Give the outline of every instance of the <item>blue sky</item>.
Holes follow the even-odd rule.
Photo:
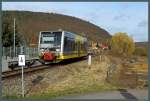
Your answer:
[[[2,5],[2,10],[22,10],[29,11],[42,12],[46,12],[50,13],[53,12],[68,15],[74,16],[88,21],[92,23],[97,25],[106,30],[112,35],[117,32],[126,32],[130,36],[136,41],[148,41],[148,3],[146,2],[3,2]]]

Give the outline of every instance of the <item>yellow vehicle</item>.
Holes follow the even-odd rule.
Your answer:
[[[84,37],[71,32],[63,31],[41,31],[39,34],[38,53],[39,51],[40,61],[41,59],[43,63],[46,62],[59,62],[63,60],[68,59],[82,57],[87,56],[88,54],[87,50],[88,50],[87,38]]]

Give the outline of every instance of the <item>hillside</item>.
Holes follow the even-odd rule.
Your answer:
[[[134,44],[138,47],[142,47],[147,46],[148,48],[148,42],[137,42]]]
[[[107,31],[87,21],[85,21],[81,19],[70,16],[62,15],[63,14],[47,13],[36,12],[22,11],[3,11],[3,21],[10,21],[13,28],[13,20],[14,16],[16,19],[17,28],[19,33],[24,36],[24,38],[27,42],[28,43],[32,43],[37,44],[38,37],[38,33],[41,31],[52,30],[56,30],[61,29],[77,33],[83,35],[83,33],[87,36],[88,40],[92,40],[96,42],[101,42],[111,37]]]

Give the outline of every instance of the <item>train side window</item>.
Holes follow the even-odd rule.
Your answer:
[[[72,43],[71,39],[68,38],[70,37],[65,37],[64,40],[64,50],[67,51],[65,52],[72,51]]]
[[[74,51],[75,50],[74,45],[74,41],[72,39],[71,43],[72,51]]]
[[[77,51],[77,42],[75,42],[75,51]]]
[[[72,46],[72,40],[70,40],[70,48],[71,52],[73,47]]]
[[[64,51],[67,51],[67,37],[64,37]]]
[[[67,45],[67,37],[65,37],[64,40],[64,47],[68,46]]]
[[[73,51],[75,51],[75,39],[73,42]]]

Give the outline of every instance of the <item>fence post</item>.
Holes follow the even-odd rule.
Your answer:
[[[11,59],[11,47],[9,47],[9,53],[10,51],[9,55]]]
[[[18,49],[16,46],[16,56],[17,58]]]
[[[5,47],[2,47],[2,56],[4,56],[3,53],[3,48]]]
[[[27,55],[30,56],[29,47],[27,47]]]
[[[26,47],[26,55],[28,56],[29,55],[28,52],[28,47]]]
[[[102,57],[100,53],[100,62],[102,59]]]
[[[32,56],[33,58],[34,55],[34,50],[35,49],[31,48],[32,52],[31,50]]]
[[[34,50],[34,58],[35,56],[35,48],[33,48]]]
[[[107,75],[106,79],[108,83],[109,81],[110,83],[110,74],[111,66],[108,66]]]
[[[136,86],[138,86],[138,73],[136,68],[136,74],[135,72],[136,78]]]

